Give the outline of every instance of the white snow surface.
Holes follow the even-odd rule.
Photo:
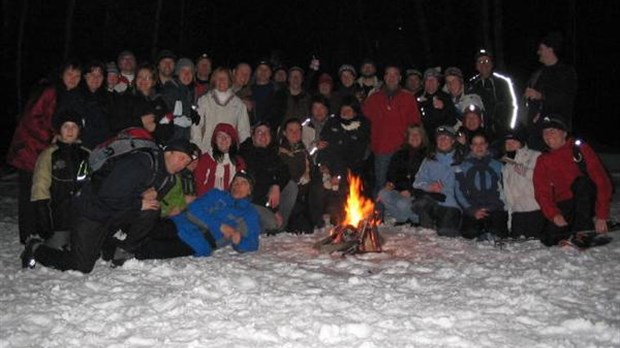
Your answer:
[[[581,252],[571,249],[547,248],[535,241],[513,244],[502,250],[486,243],[438,237],[434,231],[408,227],[381,226],[380,232],[385,239],[384,252],[347,256],[321,254],[311,247],[323,234],[301,236],[286,234],[262,238],[260,249],[257,253],[238,254],[230,249],[219,250],[210,258],[185,257],[171,260],[129,261],[123,267],[114,269],[100,260],[91,274],[58,271],[39,266],[32,270],[22,270],[19,259],[22,248],[17,239],[15,182],[0,183],[0,347],[391,347],[620,347],[620,233],[610,245]],[[615,218],[620,217],[620,207],[615,199],[612,211]]]

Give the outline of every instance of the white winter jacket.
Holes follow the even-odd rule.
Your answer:
[[[541,209],[535,198],[533,182],[533,173],[536,162],[541,153],[537,151],[529,149],[525,146],[516,151],[514,162],[509,159],[502,169],[504,189],[506,198],[506,204],[509,213],[518,212],[528,212]]]

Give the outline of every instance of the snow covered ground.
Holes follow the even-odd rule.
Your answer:
[[[113,269],[100,260],[90,276],[71,271],[64,273],[38,266],[33,270],[22,270],[18,258],[21,248],[17,240],[15,183],[0,183],[0,347],[507,347],[620,347],[620,233],[610,245],[583,252],[544,247],[536,241],[514,244],[502,251],[488,244],[456,239],[438,238],[433,231],[401,227],[382,227],[380,231],[387,241],[384,253],[342,257],[320,254],[311,247],[320,235],[298,236],[285,234],[261,239],[260,251],[253,254],[238,255],[230,250],[220,250],[211,258],[184,258],[166,261],[130,261],[121,268]],[[620,206],[616,200],[613,206],[613,217],[620,218]]]

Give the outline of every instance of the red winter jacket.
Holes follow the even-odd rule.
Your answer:
[[[567,200],[572,198],[571,185],[576,178],[583,175],[580,169],[573,159],[573,139],[567,139],[566,144],[560,148],[541,155],[538,159],[535,166],[533,180],[536,199],[540,206],[544,215],[550,220],[555,216],[561,213],[556,203]],[[587,172],[597,187],[597,194],[595,208],[595,216],[599,219],[607,219],[609,214],[612,191],[612,186],[609,178],[599,158],[590,146],[583,143],[580,148],[587,166]]]
[[[57,99],[57,93],[54,87],[48,87],[30,108],[26,110],[15,131],[7,156],[7,162],[16,168],[31,172],[34,171],[35,166],[38,155],[49,146],[55,133],[53,127],[52,121],[53,115],[56,109]]]
[[[415,97],[411,94],[400,89],[391,98],[382,90],[372,94],[367,98],[362,108],[364,116],[370,120],[371,124],[371,148],[374,154],[387,154],[392,153],[400,149],[405,140],[406,131],[408,126],[413,125],[419,125],[421,122],[421,118]]]

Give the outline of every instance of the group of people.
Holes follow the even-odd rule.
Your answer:
[[[26,245],[21,259],[25,268],[38,263],[63,270],[74,269],[89,273],[100,256],[118,266],[128,259],[166,258],[191,255],[206,256],[216,249],[229,245],[239,252],[258,250],[259,235],[283,232],[309,233],[341,221],[350,175],[362,177],[366,195],[375,197],[398,224],[409,222],[436,229],[439,235],[472,238],[523,236],[538,238],[552,246],[582,230],[606,231],[612,185],[599,159],[587,144],[576,145],[571,137],[572,100],[576,92],[576,76],[571,67],[559,61],[560,38],[554,33],[542,39],[537,52],[543,67],[535,73],[524,92],[528,113],[524,120],[517,119],[518,98],[510,78],[494,72],[492,53],[483,49],[474,56],[477,75],[467,82],[459,68],[405,69],[387,64],[381,79],[375,61],[365,59],[358,69],[345,63],[337,71],[338,83],[313,59],[307,71],[297,65],[287,69],[262,60],[253,68],[247,63],[213,69],[210,57],[206,53],[193,60],[163,49],[153,64],[139,64],[131,51],[121,51],[116,61],[105,64],[95,60],[84,66],[70,60],[62,68],[59,81],[44,88],[30,100],[17,128],[7,158],[19,173],[19,240]],[[99,168],[91,168],[94,154],[108,153],[116,134],[139,134],[144,145],[110,158]]]

